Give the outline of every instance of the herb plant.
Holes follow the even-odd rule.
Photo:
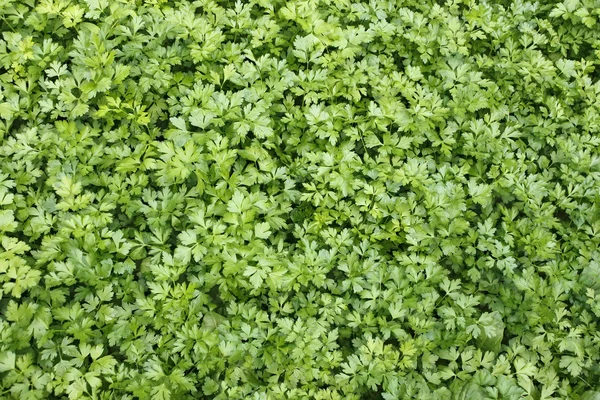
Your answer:
[[[600,399],[600,0],[369,0],[0,0],[0,399],[48,399],[250,399],[383,400]]]

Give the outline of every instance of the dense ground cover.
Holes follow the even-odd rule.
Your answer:
[[[600,56],[600,1],[594,0],[537,1],[434,1],[268,0],[238,1],[0,0],[0,399],[600,399]]]

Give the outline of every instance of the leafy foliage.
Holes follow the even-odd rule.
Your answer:
[[[0,0],[0,397],[4,399],[539,399],[595,399],[600,397],[600,7],[598,0],[530,1],[449,0],[445,1],[221,0]]]

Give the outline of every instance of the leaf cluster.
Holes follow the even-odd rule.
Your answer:
[[[0,399],[316,399],[320,400],[363,399],[600,399],[600,4],[597,0],[527,1],[448,0],[444,1],[257,0],[0,0]]]

